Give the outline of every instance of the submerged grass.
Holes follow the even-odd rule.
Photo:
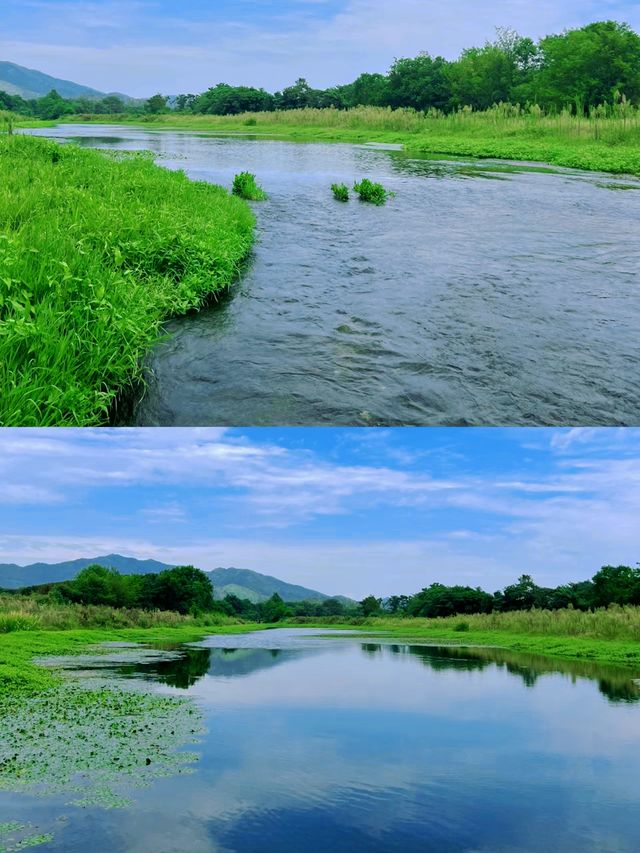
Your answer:
[[[566,111],[556,115],[546,115],[536,106],[527,109],[507,104],[502,104],[482,113],[466,109],[446,116],[436,111],[425,114],[406,109],[360,107],[349,110],[309,109],[224,116],[170,114],[154,117],[149,124],[156,128],[179,128],[202,132],[247,134],[303,141],[375,142],[401,144],[411,150],[441,155],[533,161],[580,169],[640,175],[640,111],[627,104],[611,108],[608,115],[597,109],[589,117],[574,115]],[[122,117],[118,121],[140,124],[140,118]],[[251,130],[247,132],[247,122],[252,121]],[[96,121],[104,122],[104,117],[95,117]],[[86,121],[90,116],[77,119]]]
[[[332,192],[335,199],[342,202],[346,202],[349,201],[349,191],[348,187],[344,183],[338,184],[333,183],[331,187]]]
[[[191,181],[182,173],[163,170],[144,154],[118,157],[26,136],[0,136],[0,425],[38,426],[103,424],[118,395],[141,375],[141,357],[157,338],[162,320],[198,307],[212,294],[231,284],[253,242],[254,216],[246,204],[219,187]]]

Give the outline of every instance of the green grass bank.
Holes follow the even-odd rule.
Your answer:
[[[392,637],[407,641],[411,640],[497,647],[508,650],[566,659],[582,660],[627,666],[640,671],[640,607],[614,607],[588,612],[573,610],[546,611],[542,610],[453,616],[444,618],[396,618],[388,616],[346,620],[338,618],[323,621],[301,618],[288,621],[287,625],[356,629],[369,636]]]
[[[79,426],[105,423],[119,396],[141,377],[141,358],[158,338],[163,320],[197,308],[233,282],[252,247],[255,222],[250,206],[224,189],[157,167],[149,154],[116,156],[19,135],[0,137],[0,426]]]
[[[596,109],[589,117],[569,114],[547,115],[535,107],[524,109],[510,105],[499,105],[484,112],[464,110],[448,115],[439,113],[425,114],[406,109],[363,107],[347,110],[325,109],[304,109],[278,112],[248,113],[235,116],[192,115],[176,113],[143,117],[137,116],[83,116],[73,117],[73,121],[143,124],[150,129],[177,129],[206,133],[250,134],[254,136],[304,142],[400,143],[410,151],[425,154],[540,162],[564,167],[640,176],[640,110],[628,105],[621,106],[608,115],[600,115]]]

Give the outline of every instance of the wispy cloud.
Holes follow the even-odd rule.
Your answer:
[[[152,2],[41,0],[4,0],[0,52],[2,57],[105,90],[115,89],[142,96],[161,90],[166,92],[199,91],[222,80],[280,88],[306,75],[315,85],[325,86],[354,79],[361,71],[385,71],[396,56],[414,55],[423,50],[453,58],[465,47],[481,44],[493,37],[496,25],[509,25],[534,38],[602,18],[625,20],[640,30],[640,6],[634,2],[540,0],[536,5],[522,0],[494,0],[490,3],[473,0],[450,0],[445,4],[427,0],[331,0],[327,2],[288,0],[263,4],[254,0],[177,5],[164,0]]]

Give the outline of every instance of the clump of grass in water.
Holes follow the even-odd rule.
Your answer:
[[[380,206],[385,204],[388,198],[393,196],[394,194],[388,191],[379,183],[375,183],[365,177],[359,182],[354,183],[353,189],[359,196],[361,201],[371,203]]]
[[[333,193],[334,198],[339,201],[343,202],[347,202],[349,199],[349,190],[347,185],[343,184],[332,184],[331,189]]]
[[[256,183],[256,179],[254,174],[247,172],[242,172],[234,177],[233,186],[232,190],[233,194],[247,200],[257,201],[266,199],[267,195],[263,189]]]

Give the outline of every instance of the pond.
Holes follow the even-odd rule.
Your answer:
[[[76,853],[249,853],[422,853],[429,850],[473,853],[630,852],[640,850],[640,690],[632,672],[585,662],[571,663],[487,648],[440,647],[343,635],[322,638],[319,631],[282,629],[231,636],[213,636],[197,645],[169,650],[110,649],[106,656],[59,660],[73,682],[126,685],[134,698],[149,692],[163,700],[191,701],[199,716],[190,725],[198,742],[179,748],[191,772],[180,773],[165,766],[143,787],[131,786],[128,802],[90,800],[81,805],[63,788],[36,797],[29,789],[0,791],[0,846],[21,837],[14,824],[46,836],[40,850]],[[171,735],[176,732],[175,716],[169,715]],[[129,725],[140,728],[143,720],[134,718]]]
[[[640,301],[639,180],[566,170],[513,169],[497,162],[440,162],[373,145],[305,144],[116,126],[72,125],[31,132],[94,147],[153,151],[165,167],[185,170],[190,177],[231,186],[235,172],[254,171],[270,198],[256,205],[258,238],[254,254],[238,285],[214,307],[168,323],[169,339],[158,345],[147,362],[152,376],[146,395],[130,419],[138,425],[630,425],[640,419]],[[333,182],[351,183],[365,175],[381,182],[397,195],[384,207],[334,201],[329,188]]]

